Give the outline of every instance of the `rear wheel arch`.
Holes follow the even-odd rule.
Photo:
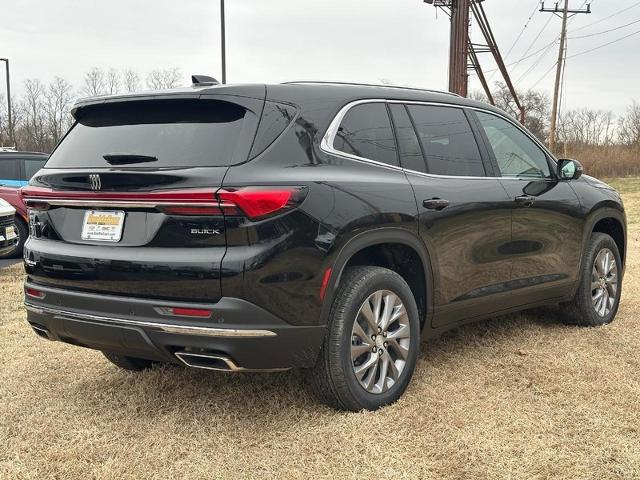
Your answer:
[[[395,271],[403,277],[411,289],[419,310],[422,329],[430,322],[433,309],[433,277],[429,253],[424,245],[416,236],[405,230],[390,228],[384,228],[360,234],[349,241],[342,248],[333,263],[330,277],[323,302],[321,318],[324,325],[328,323],[330,310],[345,269],[352,266],[366,265],[383,267]]]

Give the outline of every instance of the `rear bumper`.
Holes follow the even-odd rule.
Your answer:
[[[25,288],[33,288],[44,293],[43,299],[26,295],[27,319],[36,333],[51,340],[61,341],[79,346],[153,360],[176,363],[185,363],[185,353],[191,358],[218,358],[221,362],[199,362],[203,367],[234,371],[239,370],[279,370],[297,367],[304,368],[314,366],[325,332],[325,327],[293,326],[255,305],[240,299],[224,298],[213,304],[182,305],[176,302],[132,298],[67,291],[26,282]],[[211,318],[177,317],[160,314],[158,307],[180,306],[212,310]]]
[[[18,243],[18,239],[17,237],[11,238],[13,239],[7,240],[5,239],[4,235],[0,234],[0,255],[3,255],[8,253],[14,250],[16,245]]]

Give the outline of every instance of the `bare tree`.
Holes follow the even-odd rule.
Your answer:
[[[71,124],[71,117],[69,112],[73,99],[72,93],[73,89],[72,85],[64,79],[59,77],[56,77],[49,85],[46,92],[46,108],[48,123],[48,127],[50,138],[50,143],[53,145],[57,144]]]
[[[578,147],[599,145],[597,146],[607,146],[613,144],[615,131],[614,116],[611,111],[595,110],[584,108],[567,111],[560,117],[558,133],[560,141],[569,145]]]
[[[125,69],[122,75],[123,87],[126,92],[135,92],[140,90],[140,77],[136,71],[129,69]]]
[[[22,116],[21,129],[21,133],[23,137],[22,141],[28,149],[39,151],[47,151],[49,147],[47,140],[47,126],[46,103],[45,95],[46,93],[46,88],[39,79],[29,79],[24,82],[24,93],[23,98],[19,106]]]
[[[525,92],[518,92],[518,96],[525,109],[525,126],[541,141],[546,141],[550,111],[550,100],[547,94],[543,92],[535,90],[529,90]],[[492,93],[497,106],[504,110],[515,118],[519,118],[520,113],[507,86],[503,83],[497,82]]]
[[[93,67],[89,72],[85,73],[84,80],[84,84],[81,91],[85,96],[93,96],[104,95],[107,91],[107,85],[104,71],[97,67]]]
[[[483,102],[488,103],[488,100],[486,94],[481,90],[474,89],[474,90],[469,91],[468,98],[474,100]]]
[[[636,147],[640,147],[640,104],[635,101],[633,101],[632,105],[628,107],[625,115],[620,118],[618,124],[619,141],[624,145]]]
[[[0,93],[0,146],[5,146],[9,144],[9,137],[10,139],[9,130],[8,119],[6,102],[6,98],[4,94]]]
[[[162,70],[153,70],[147,74],[146,81],[147,87],[154,90],[167,89],[178,87],[182,80],[182,75],[180,71],[177,67],[174,67]]]
[[[106,87],[105,89],[108,94],[115,94],[119,93],[120,89],[121,82],[120,73],[114,68],[110,68],[106,74],[105,83]]]

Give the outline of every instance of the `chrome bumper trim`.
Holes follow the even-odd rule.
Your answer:
[[[187,335],[229,338],[242,338],[273,337],[278,335],[274,332],[269,330],[255,329],[238,329],[207,327],[203,327],[180,324],[173,324],[115,318],[66,311],[33,305],[25,302],[27,310],[39,314],[49,314],[59,318],[73,320],[81,320],[112,325],[131,326],[141,327],[168,333]]]

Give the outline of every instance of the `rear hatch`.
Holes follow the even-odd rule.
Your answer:
[[[227,247],[223,207],[216,195],[229,166],[247,161],[264,100],[226,95],[205,98],[151,99],[89,104],[75,111],[76,123],[52,155],[46,165],[22,192],[30,211],[31,236],[25,249],[25,261],[31,280],[37,283],[92,292],[138,297],[210,302],[221,298],[220,268]]]

